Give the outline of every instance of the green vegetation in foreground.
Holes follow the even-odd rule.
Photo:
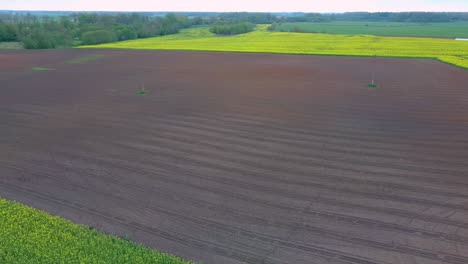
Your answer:
[[[259,25],[254,32],[226,37],[217,36],[209,31],[209,27],[198,27],[181,30],[178,34],[159,37],[135,40],[90,46],[81,46],[81,48],[110,48],[133,49],[176,50],[218,51],[231,52],[249,52],[295,54],[347,56],[369,56],[415,58],[433,58],[463,68],[468,68],[468,41],[459,41],[448,39],[409,38],[387,37],[381,37],[365,35],[339,35],[281,32],[267,32],[268,25]]]
[[[24,48],[21,42],[0,42],[0,50],[5,49],[9,50],[14,49],[24,49]]]
[[[131,264],[190,264],[179,258],[155,251],[129,241],[100,233],[91,228],[74,224],[62,218],[53,216],[29,207],[17,203],[4,200],[0,198],[0,263],[17,264],[32,263],[36,264],[69,263]]]
[[[32,70],[35,71],[45,71],[52,70],[50,68],[38,67],[33,67]]]
[[[144,95],[148,94],[148,92],[146,91],[140,91],[135,94]]]
[[[366,35],[389,36],[406,36],[429,37],[458,38],[468,38],[468,22],[438,23],[411,23],[389,22],[361,22],[338,21],[337,22],[317,23],[306,22],[290,23],[275,24],[274,31],[279,32],[289,32],[318,33],[352,35]]]
[[[102,57],[102,55],[89,55],[91,56],[86,56],[77,58],[67,61],[67,63],[73,64],[77,64],[86,62],[96,60]]]

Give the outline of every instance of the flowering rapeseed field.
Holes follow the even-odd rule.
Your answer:
[[[157,264],[190,264],[178,258],[146,248],[133,242],[119,239],[115,237],[103,234],[84,226],[74,224],[62,218],[53,216],[29,207],[13,202],[0,199],[0,263],[17,264],[48,264],[55,263],[98,264],[135,264],[139,263],[144,264],[152,263]]]
[[[468,69],[468,42],[449,39],[414,38],[400,37],[382,37],[367,35],[339,35],[285,32],[270,32],[266,30],[269,25],[259,25],[254,32],[231,36],[217,36],[209,32],[209,27],[198,27],[186,29],[177,34],[159,37],[126,41],[90,46],[81,46],[81,48],[111,48],[134,49],[181,50],[244,52],[299,54],[324,55],[359,56],[399,57],[414,58],[429,58],[436,59]]]

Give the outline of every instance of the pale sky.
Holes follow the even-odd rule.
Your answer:
[[[362,11],[378,12],[379,11],[443,11],[468,12],[468,0],[351,0],[347,1],[343,0],[245,0],[169,0],[165,1],[157,0],[0,0],[0,10],[56,10],[79,11],[210,11],[223,12],[234,11],[267,12],[339,12]]]

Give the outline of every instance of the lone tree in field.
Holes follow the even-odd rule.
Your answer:
[[[220,23],[213,25],[210,29],[211,32],[215,34],[222,35],[233,35],[247,33],[253,31],[255,27],[255,25],[251,23],[245,22],[241,23]]]

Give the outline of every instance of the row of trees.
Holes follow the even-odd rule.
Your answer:
[[[352,12],[332,14],[314,13],[259,13],[237,12],[232,13],[222,13],[210,18],[219,21],[226,21],[249,22],[255,24],[268,24],[288,22],[319,22],[342,21],[350,21],[401,22],[434,23],[443,22],[468,21],[468,12],[400,12],[396,13],[392,12],[377,12],[373,13],[369,12]]]
[[[380,22],[378,21],[387,22],[406,22],[429,23],[447,22],[464,21],[468,21],[468,13],[460,12],[459,13],[455,12],[400,12],[396,13],[390,12],[378,12],[374,13],[364,12],[350,12],[348,13],[338,14],[334,14],[328,15],[331,20],[350,21],[371,21]]]
[[[239,13],[226,13],[218,15],[218,19],[225,19],[249,22],[256,24],[268,24],[286,22],[318,22],[341,21],[363,21],[376,22],[380,21],[385,22],[406,22],[429,23],[447,22],[468,21],[468,12],[373,12],[352,12],[332,14],[314,13],[294,13],[290,14],[286,13],[248,13],[243,12]]]
[[[241,23],[217,23],[210,27],[210,31],[213,33],[220,35],[233,35],[247,33],[253,31],[255,27],[255,25],[251,23],[247,22],[243,22]]]
[[[241,22],[247,22],[255,24],[270,24],[276,22],[280,19],[280,16],[270,13],[259,13],[239,12],[232,12],[228,13],[222,13],[215,17],[218,21]]]
[[[17,40],[17,33],[15,27],[12,25],[4,24],[0,24],[0,41],[13,41]]]
[[[153,13],[73,13],[65,15],[32,15],[28,13],[16,13],[0,12],[0,41],[18,41],[23,42],[26,48],[36,49],[62,47],[67,47],[80,44],[96,44],[109,42],[151,37],[177,33],[180,29],[195,25],[203,25],[212,24],[211,31],[217,34],[229,35],[245,33],[254,30],[254,24],[270,24],[286,22],[317,22],[340,21],[381,21],[429,23],[459,21],[468,21],[468,13],[405,12],[401,13],[382,12],[378,13],[356,12],[337,14],[303,13],[249,13],[245,12],[223,13],[190,13],[190,18],[185,15],[172,13],[161,16]],[[47,11],[37,14],[50,14]]]
[[[32,49],[41,49],[72,46],[74,44],[98,44],[102,43],[158,36],[177,33],[180,29],[204,22],[197,19],[191,19],[182,15],[169,14],[159,17],[151,17],[135,13],[131,14],[125,13],[120,13],[115,15],[86,13],[68,15],[67,16],[53,17],[46,16],[42,17],[27,15],[18,15],[14,16],[8,15],[0,16],[0,41],[19,41],[23,42],[25,48]]]

